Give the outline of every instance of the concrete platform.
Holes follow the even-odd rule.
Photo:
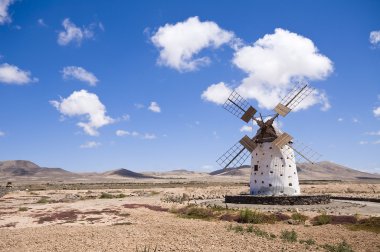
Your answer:
[[[225,195],[225,203],[246,204],[274,205],[307,205],[326,204],[330,203],[330,195],[306,195],[284,196],[264,196],[252,195],[246,194],[248,195]]]

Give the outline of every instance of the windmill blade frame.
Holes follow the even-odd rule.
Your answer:
[[[245,122],[247,123],[253,118],[257,111],[256,109],[249,104],[249,102],[234,90],[230,95],[223,105],[223,108],[230,112],[232,114],[241,119]]]
[[[216,162],[224,169],[228,168],[229,167],[238,167],[244,164],[244,163],[251,154],[243,145],[239,141],[225,152],[223,155],[218,158]]]
[[[318,162],[322,156],[322,155],[303,143],[299,141],[292,139],[292,142],[289,144],[287,145],[293,150],[296,155],[296,159],[299,160],[304,160],[312,164],[314,164]]]
[[[275,112],[283,117],[284,117],[300,104],[303,100],[311,94],[315,89],[312,87],[306,82],[299,82],[281,101],[274,109]]]

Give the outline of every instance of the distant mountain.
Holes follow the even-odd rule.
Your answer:
[[[117,176],[121,177],[136,178],[155,178],[157,177],[141,174],[143,173],[138,173],[122,168],[121,169],[113,170],[105,172],[100,175],[105,176]]]
[[[364,172],[360,171],[327,161],[322,161],[324,162],[319,162],[315,165],[308,163],[301,163],[297,164],[297,168],[299,175],[300,179],[337,179],[341,180],[362,179],[380,179],[380,175]]]
[[[76,174],[65,170],[60,168],[51,168],[41,167],[32,162],[24,160],[10,160],[8,161],[0,161],[0,177],[54,177],[65,176],[63,177],[71,176],[75,176]]]
[[[226,175],[236,176],[240,176],[250,174],[250,166],[248,165],[244,165],[239,167],[233,168],[229,168],[216,170],[212,172],[209,173],[209,175],[221,175],[228,176]]]
[[[304,180],[345,180],[368,179],[380,179],[380,175],[363,172],[356,170],[340,165],[330,162],[325,161],[314,164],[306,163],[298,163],[297,168],[299,179]],[[247,166],[243,166],[235,168],[228,168],[224,170],[222,169],[211,172],[210,175],[225,176],[250,176],[250,166],[246,165]]]

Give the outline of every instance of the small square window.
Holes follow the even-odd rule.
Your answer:
[[[292,186],[292,183],[289,183],[289,186]]]
[[[256,179],[255,181],[254,179],[254,183],[257,183]]]
[[[264,181],[262,181],[262,184],[264,184]]]
[[[269,184],[269,187],[272,187],[272,184]]]
[[[272,147],[269,147],[269,149],[272,149]]]
[[[270,171],[270,173],[273,173],[273,171]]]
[[[258,165],[254,165],[254,171],[258,171],[259,166]]]

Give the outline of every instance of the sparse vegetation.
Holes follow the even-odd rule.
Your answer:
[[[350,245],[345,241],[342,241],[341,243],[334,245],[326,244],[321,246],[327,251],[332,252],[352,252],[354,251]]]
[[[302,244],[311,245],[315,245],[316,244],[315,240],[314,240],[310,238],[306,240],[299,240],[299,243]]]
[[[263,237],[268,239],[272,239],[276,238],[276,235],[271,233],[269,233],[259,228],[252,225],[247,226],[244,230],[244,226],[240,225],[233,226],[232,224],[230,225],[229,225],[227,229],[233,231],[237,232],[235,233],[240,233],[244,232],[251,233],[255,234],[256,236]]]
[[[304,223],[308,218],[307,216],[300,213],[296,213],[298,212],[294,213],[291,215],[291,219],[292,219],[299,222]]]
[[[102,192],[100,196],[100,199],[106,199],[121,198],[125,198],[126,196],[126,195],[121,193],[119,194],[111,194],[106,192]]]
[[[281,238],[283,241],[290,242],[292,243],[297,241],[297,237],[298,237],[297,233],[293,230],[292,231],[284,230],[281,233]]]
[[[352,224],[347,226],[350,230],[356,231],[361,230],[368,231],[380,234],[380,217],[370,217],[370,218],[358,220],[356,224]]]
[[[332,220],[331,216],[327,215],[326,213],[322,213],[321,215],[316,216],[313,220],[314,225],[323,225],[331,223],[331,218]]]
[[[276,216],[272,214],[265,214],[257,211],[253,211],[249,209],[243,209],[245,210],[241,210],[239,214],[239,222],[244,223],[251,223],[255,224],[266,223],[275,223],[276,219]]]
[[[129,222],[118,222],[120,223],[116,223],[112,224],[115,226],[126,225],[130,225],[133,223]]]
[[[40,204],[44,204],[49,203],[49,199],[48,201],[49,197],[44,196],[40,198],[36,203]]]
[[[152,251],[149,245],[148,247],[146,246],[144,246],[144,248],[140,250],[140,248],[139,250],[137,246],[136,245],[136,250],[134,251],[139,252],[156,252],[157,250],[157,246],[153,249],[152,247]]]
[[[28,208],[26,207],[19,207],[19,211],[28,211]]]

